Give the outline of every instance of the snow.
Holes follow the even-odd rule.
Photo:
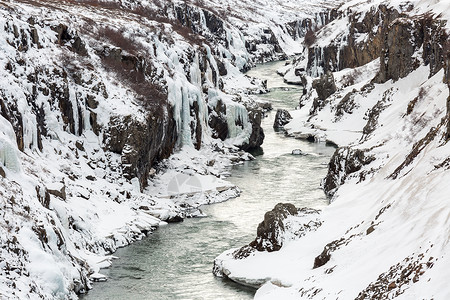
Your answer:
[[[380,62],[376,60],[359,68],[342,70],[333,74],[336,81],[337,91],[326,99],[325,105],[312,114],[313,99],[318,96],[313,90],[302,99],[302,107],[289,113],[294,119],[284,127],[291,136],[299,138],[313,137],[319,141],[330,141],[340,146],[349,146],[353,149],[361,149],[374,156],[375,160],[354,173],[349,174],[332,199],[330,205],[321,212],[322,225],[315,231],[306,232],[304,236],[289,242],[276,252],[253,252],[248,258],[234,259],[231,255],[235,249],[230,249],[217,257],[215,264],[228,278],[241,284],[259,287],[254,299],[355,299],[364,292],[367,298],[400,299],[448,299],[450,295],[446,280],[449,276],[448,263],[450,206],[447,200],[449,174],[447,162],[450,146],[446,141],[446,109],[450,88],[443,82],[444,70],[440,71],[431,77],[429,66],[421,66],[404,78],[379,84],[371,82],[378,72]],[[323,28],[318,36],[317,45],[324,46],[341,39],[346,33],[347,24],[344,17]],[[414,16],[431,10],[448,21],[448,1],[413,1],[413,9],[406,13]],[[349,1],[339,9],[363,12],[385,1]],[[320,267],[314,268],[315,260],[327,245],[338,244],[337,249],[331,252],[330,260]],[[362,134],[370,113],[377,105],[381,107],[374,130],[367,134]],[[349,94],[354,104],[350,110],[337,114],[340,101]],[[390,5],[401,7],[403,2],[391,0]],[[290,71],[287,67],[279,71],[284,75]],[[347,79],[349,75],[355,78],[350,84]],[[312,79],[308,78],[309,88]],[[413,154],[414,159],[407,160]],[[394,282],[395,288],[389,287]]]
[[[0,9],[0,96],[2,103],[17,105],[22,120],[23,152],[19,151],[15,133],[9,121],[0,115],[0,165],[7,177],[0,176],[0,203],[3,216],[0,220],[1,251],[0,295],[17,299],[36,299],[75,298],[76,285],[84,279],[105,280],[100,269],[112,265],[114,250],[142,238],[175,217],[201,216],[200,205],[223,201],[239,195],[239,188],[226,181],[229,167],[234,163],[253,158],[250,154],[239,151],[237,147],[248,141],[252,128],[246,107],[254,100],[247,94],[265,92],[264,83],[241,73],[257,60],[270,60],[305,52],[299,27],[293,36],[288,31],[288,22],[298,23],[312,17],[313,27],[322,27],[324,10],[343,4],[341,11],[349,9],[364,12],[382,1],[270,1],[204,0],[205,4],[221,10],[225,24],[223,37],[214,36],[207,27],[204,11],[199,10],[199,30],[216,41],[218,45],[192,45],[168,23],[144,20],[137,15],[80,5],[74,6],[73,2],[47,1],[48,6],[26,1],[5,2]],[[446,283],[448,260],[449,212],[447,196],[448,169],[435,167],[448,158],[448,146],[436,138],[422,150],[415,160],[398,172],[399,179],[388,179],[409,153],[413,145],[426,135],[432,127],[438,128],[438,137],[444,133],[439,121],[444,117],[448,89],[442,82],[443,71],[428,79],[428,67],[421,67],[400,81],[375,84],[373,90],[361,91],[372,79],[379,69],[379,63],[374,61],[360,68],[335,72],[338,91],[318,114],[309,118],[311,102],[290,114],[295,118],[285,128],[294,137],[331,141],[338,145],[353,145],[370,150],[378,159],[360,171],[367,172],[367,179],[360,182],[356,176],[350,176],[338,191],[332,204],[320,214],[325,223],[320,228],[301,237],[291,233],[299,230],[301,221],[288,219],[285,246],[278,253],[258,253],[242,261],[229,260],[227,255],[221,256],[223,269],[231,279],[244,284],[261,287],[256,294],[257,299],[291,298],[308,297],[318,286],[317,298],[354,297],[393,265],[408,257],[421,261],[434,257],[434,265],[400,297],[445,299],[450,297]],[[123,120],[129,116],[143,124],[148,116],[136,98],[136,93],[117,78],[116,74],[103,68],[97,53],[107,41],[95,39],[81,30],[96,30],[88,21],[122,29],[125,37],[133,37],[140,48],[138,54],[150,58],[153,75],[166,87],[176,125],[178,138],[176,152],[153,169],[146,189],[142,190],[137,177],[129,180],[122,176],[121,155],[105,149],[105,132],[95,135],[90,112],[96,113],[98,125],[108,127],[113,117]],[[213,140],[208,124],[208,112],[220,100],[225,104],[229,136],[225,141]],[[87,56],[81,59],[67,48],[59,46],[54,28],[60,24],[69,24],[70,35],[80,34],[86,43]],[[324,267],[311,269],[314,259],[326,244],[342,237],[349,240],[348,245],[334,252],[330,262]],[[58,103],[46,88],[66,89],[74,121],[74,134],[68,129]],[[448,1],[417,0],[410,15],[431,11],[450,20]],[[387,92],[387,109],[380,114],[376,130],[367,137],[362,134],[367,114]],[[319,32],[317,46],[347,36],[345,17],[330,24],[335,30]],[[357,92],[353,101],[357,104],[353,111],[336,118],[337,103],[354,88]],[[202,146],[198,152],[193,146],[193,124],[201,126]],[[280,71],[288,82],[300,82],[290,64]],[[82,67],[77,77],[66,76],[60,71],[72,64]],[[412,114],[405,116],[406,107],[424,89],[425,97],[417,102]],[[273,45],[260,41],[271,38],[273,34],[283,52],[275,53]],[[47,131],[39,150],[38,131],[42,121]],[[64,188],[67,196],[65,200],[45,191],[60,191]],[[33,44],[31,33],[33,27],[39,34],[39,45]],[[219,76],[218,60],[225,65],[227,76]],[[248,52],[246,42],[257,42],[255,53]],[[96,108],[86,107],[88,96],[97,103]],[[355,81],[350,85],[344,84],[346,78],[354,73]],[[44,121],[36,118],[37,109],[44,111]],[[194,102],[198,108],[198,116],[191,115]],[[27,50],[18,50],[21,41],[26,42]],[[373,221],[375,232],[365,234]],[[388,209],[377,219],[377,213],[388,205]],[[391,1],[391,5],[400,7],[403,1]],[[156,5],[151,1],[140,1],[145,5]],[[333,272],[325,274],[323,270],[334,267]],[[83,145],[84,150],[77,148],[77,141]],[[133,7],[134,1],[122,1]],[[15,36],[15,30],[21,34],[21,40]],[[171,5],[168,14],[174,13]]]
[[[102,279],[100,268],[108,267],[111,263],[111,253],[118,248],[143,238],[168,220],[177,217],[201,216],[200,205],[226,200],[239,194],[238,188],[226,181],[227,168],[238,161],[253,158],[234,146],[248,140],[251,129],[248,120],[248,114],[243,104],[234,102],[231,96],[218,90],[218,80],[213,81],[213,73],[218,74],[217,58],[206,45],[207,71],[205,76],[200,70],[200,53],[180,36],[172,33],[169,24],[162,24],[163,39],[154,32],[153,24],[140,23],[135,17],[130,18],[116,15],[106,20],[107,10],[95,10],[82,6],[75,8],[66,3],[59,3],[61,10],[14,1],[11,12],[1,6],[0,71],[0,94],[4,105],[16,105],[22,119],[24,153],[18,150],[15,133],[9,121],[0,115],[0,164],[7,178],[0,176],[0,199],[8,215],[0,221],[3,243],[16,243],[20,251],[4,251],[1,256],[11,264],[20,264],[21,271],[15,276],[2,271],[0,275],[0,294],[23,299],[32,286],[35,292],[29,298],[73,298],[83,278]],[[139,34],[136,38],[148,52],[155,71],[166,83],[178,132],[177,153],[161,163],[163,167],[157,171],[152,170],[148,188],[142,191],[138,179],[127,180],[122,175],[121,155],[106,150],[104,131],[97,135],[92,131],[91,112],[95,112],[99,126],[108,127],[113,117],[123,121],[130,116],[137,122],[145,122],[147,114],[136,100],[135,93],[117,79],[115,73],[104,69],[95,53],[103,46],[87,35],[82,35],[88,53],[86,58],[79,58],[65,48],[57,45],[56,32],[50,28],[63,24],[69,25],[70,34],[79,34],[72,29],[87,26],[84,16],[107,26],[126,29],[124,35]],[[224,100],[230,109],[231,140],[224,142],[212,139],[208,123],[208,98],[202,93],[205,88]],[[237,28],[231,28],[230,36],[234,41],[234,48],[227,50],[230,56],[241,57],[235,62],[226,61],[228,71],[235,74],[252,59],[246,53],[242,36]],[[66,89],[76,134],[70,134],[55,97],[44,89],[53,84],[56,89]],[[195,102],[198,108],[198,120],[202,130],[202,151],[195,150],[192,145],[191,122],[196,120],[191,115],[191,109]],[[16,50],[14,27],[23,34],[29,48],[22,52]],[[62,70],[70,64],[88,66],[79,72],[78,77],[64,76]],[[27,21],[30,16],[34,17],[35,25],[39,38],[39,47],[31,42],[30,25]],[[38,123],[43,122],[48,135],[42,138],[42,152],[38,147]],[[52,195],[63,188],[67,194],[65,199]],[[42,109],[45,120],[36,120],[37,108]],[[89,96],[96,108],[87,108],[85,102]],[[240,119],[245,126],[241,132],[235,124]],[[190,54],[194,54],[192,63],[186,63]],[[81,119],[84,130],[78,133]],[[32,76],[38,76],[38,81],[31,81]],[[60,61],[60,57],[67,57],[68,61]],[[37,105],[31,108],[30,99]],[[167,36],[177,41],[166,41]],[[25,63],[18,63],[22,58]]]
[[[364,101],[360,100],[363,96],[356,95],[354,101],[359,104],[352,114],[346,114],[337,120],[336,115],[336,107],[339,101],[335,101],[333,105],[326,106],[321,112],[319,116],[315,116],[308,118],[310,107],[307,105],[298,110],[289,112],[294,119],[284,126],[289,135],[300,138],[305,138],[312,136],[318,141],[329,141],[337,145],[348,145],[358,142],[362,135],[362,129],[365,125],[367,121],[365,117],[367,111],[376,104],[382,93],[386,90],[385,87],[375,87],[372,93],[378,92],[378,95],[371,97],[365,97]],[[353,69],[347,69],[334,73],[335,78],[339,91],[334,95],[332,99],[339,99],[356,89],[360,89],[370,82],[377,73],[379,68],[379,60],[377,59],[361,67]],[[349,75],[355,78],[352,86],[343,86],[344,78]],[[405,87],[406,91],[419,82],[417,82],[413,85]]]

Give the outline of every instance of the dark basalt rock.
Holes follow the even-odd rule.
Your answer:
[[[64,184],[58,189],[48,189],[48,193],[55,196],[60,198],[64,200],[66,200],[66,193],[65,184]],[[47,197],[46,195],[45,197]]]
[[[264,221],[259,224],[257,230],[257,236],[255,240],[249,244],[252,247],[259,251],[269,251],[267,252],[278,251],[282,246],[282,241],[280,238],[280,236],[284,230],[284,226],[283,222],[286,217],[290,215],[297,215],[298,211],[296,207],[292,204],[288,203],[278,203],[274,208],[274,209],[266,213],[264,217]]]
[[[395,81],[406,76],[420,65],[419,59],[413,56],[422,43],[423,37],[415,35],[415,26],[414,22],[408,19],[399,18],[391,25],[386,37],[384,48],[381,54],[380,60],[381,61],[379,82],[385,82],[391,79]]]
[[[221,76],[225,76],[229,73],[228,72],[226,68],[224,63],[220,60],[216,60],[218,68],[219,74]]]
[[[364,65],[373,60],[379,57],[383,46],[384,37],[388,29],[389,24],[397,18],[400,14],[397,10],[381,5],[372,9],[365,14],[364,18],[361,19],[359,14],[353,14],[348,17],[350,22],[349,35],[343,39],[340,37],[325,47],[320,47],[316,46],[309,48],[307,68],[309,75],[317,76],[321,75],[317,70],[323,70],[323,72],[332,71],[338,71],[347,68],[353,68]],[[367,40],[358,43],[356,35],[367,34]],[[336,14],[335,18],[339,17]]]
[[[440,20],[435,19],[430,15],[425,15],[414,19],[408,18],[398,18],[391,24],[385,37],[383,47],[380,58],[380,73],[377,79],[380,82],[385,82],[391,79],[395,81],[406,76],[418,67],[421,63],[419,59],[413,55],[422,47],[422,59],[424,64],[430,66],[430,77],[437,73],[445,64],[446,43],[448,40],[448,35],[444,29],[444,23]]]
[[[320,75],[320,79],[314,80],[312,85],[314,89],[316,89],[318,96],[319,100],[324,100],[334,93],[335,92],[337,88],[336,87],[334,78],[333,73],[329,72],[327,72],[327,73],[321,76]]]
[[[263,116],[262,108],[256,107],[247,107],[249,120],[252,125],[252,132],[250,137],[248,143],[243,144],[240,148],[245,151],[259,148],[263,143],[265,135],[263,130],[261,126],[261,120]]]
[[[146,122],[139,122],[131,116],[119,117],[112,117],[107,131],[105,140],[106,148],[111,151],[120,154],[123,166],[123,175],[129,179],[136,177],[140,180],[141,189],[147,185],[147,178],[151,168],[158,161],[167,157],[172,153],[175,146],[177,134],[175,122],[171,115],[171,110],[167,111],[168,117],[151,115],[148,116]]]
[[[316,257],[314,261],[313,269],[320,267],[326,264],[331,258],[331,253],[335,251],[337,249],[344,243],[345,239],[341,238],[340,240],[336,240],[332,242],[327,244],[324,248],[321,254]]]
[[[16,103],[6,102],[0,96],[0,102],[1,114],[6,120],[10,122],[14,130],[16,137],[17,144],[20,151],[24,150],[23,127],[22,113],[20,113]]]
[[[349,114],[351,114],[356,106],[356,104],[354,101],[354,97],[357,92],[355,89],[353,91],[346,94],[338,104],[336,107],[336,114],[335,112],[336,119],[338,119],[344,115],[344,113]]]
[[[203,12],[205,17],[206,25],[211,32],[215,35],[219,37],[223,37],[225,33],[224,29],[224,25],[222,20],[219,17],[212,13],[207,10],[203,9]]]
[[[280,250],[283,244],[283,240],[282,236],[285,230],[284,225],[284,220],[289,216],[298,215],[299,211],[293,204],[287,203],[278,203],[273,210],[265,213],[264,217],[264,221],[259,224],[257,228],[257,238],[249,244],[244,246],[233,252],[232,256],[236,259],[242,259],[247,257],[252,253],[256,251],[266,251],[271,252]],[[317,210],[304,209],[304,212],[309,213],[317,213]],[[314,223],[313,228],[315,225],[320,226],[320,223]]]
[[[354,173],[358,171],[365,165],[370,164],[376,158],[367,154],[367,150],[363,149],[355,149],[348,147],[343,147],[337,149],[331,158],[328,167],[328,172],[322,183],[324,191],[329,198],[331,198],[337,190],[341,184],[343,184],[345,180],[349,175]]]
[[[273,126],[274,129],[283,129],[285,125],[291,121],[292,119],[292,117],[288,111],[284,109],[278,109],[276,113],[276,114]]]
[[[209,107],[209,125],[213,130],[213,138],[218,138],[222,140],[225,140],[228,136],[229,131],[228,130],[228,125],[226,117],[226,106],[220,98],[217,102],[216,106],[213,108]]]
[[[176,216],[172,216],[165,220],[168,223],[177,223],[185,221],[183,217],[179,215],[174,215]]]
[[[335,83],[334,77],[332,72],[328,72],[319,77],[320,78],[313,81],[312,86],[316,91],[319,96],[313,100],[313,106],[311,110],[310,114],[314,114],[325,106],[326,102],[325,100],[330,96],[335,93],[337,89]]]

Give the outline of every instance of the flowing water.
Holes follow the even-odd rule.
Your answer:
[[[265,212],[272,209],[278,202],[290,202],[299,207],[308,207],[319,208],[327,205],[327,201],[320,187],[320,180],[325,176],[329,159],[335,149],[320,143],[312,143],[285,137],[283,133],[276,133],[272,127],[276,108],[294,109],[301,93],[301,88],[285,84],[280,76],[276,75],[276,69],[282,66],[282,62],[260,65],[248,72],[250,76],[267,79],[271,92],[260,97],[272,102],[274,110],[263,120],[262,126],[266,135],[263,146],[263,154],[257,156],[255,160],[232,167],[230,181],[239,186],[242,191],[242,196],[223,203],[206,206],[201,209],[209,216],[204,218],[187,219],[182,223],[163,226],[143,240],[118,250],[114,255],[121,259],[114,261],[113,266],[101,272],[109,277],[108,282],[94,283],[94,287],[82,300],[105,299],[234,299],[252,299],[255,291],[213,276],[212,269],[214,258],[225,250],[247,244],[255,237],[257,224],[262,221]],[[300,149],[308,155],[291,155],[292,149]]]

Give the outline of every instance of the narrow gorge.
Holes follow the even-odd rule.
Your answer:
[[[450,4],[445,0],[378,1],[350,0],[266,1],[208,0],[167,1],[103,0],[0,0],[0,221],[0,299],[125,299],[130,296],[139,299],[237,299],[253,297],[263,299],[448,299],[450,212],[448,197],[450,117]],[[135,294],[117,289],[134,275],[138,277]],[[129,265],[119,253],[128,258],[131,267],[120,284],[113,268]],[[114,292],[101,289],[109,283]],[[159,273],[141,271],[160,268]]]

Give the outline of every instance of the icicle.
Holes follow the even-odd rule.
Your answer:
[[[21,172],[21,165],[17,153],[17,148],[16,139],[13,128],[9,122],[0,115],[0,164],[2,165],[7,169],[16,172]]]
[[[204,13],[202,9],[199,9],[200,23],[202,27],[204,30],[208,30],[206,22],[206,19]]]
[[[71,102],[73,115],[74,125],[74,131],[76,135],[78,134],[80,125],[79,122],[79,118],[78,103],[76,97],[75,92],[69,85],[69,101]]]
[[[241,145],[248,142],[252,131],[252,127],[249,121],[248,116],[248,112],[245,107],[241,104],[237,103],[232,103],[234,104],[229,103],[226,110],[228,130],[229,134],[228,137],[232,142],[233,144],[237,145]],[[242,124],[242,128],[240,125],[236,125],[236,123]]]
[[[201,74],[199,66],[199,61],[198,54],[196,51],[195,56],[193,62],[190,68],[190,73],[191,83],[199,88],[201,88]]]

